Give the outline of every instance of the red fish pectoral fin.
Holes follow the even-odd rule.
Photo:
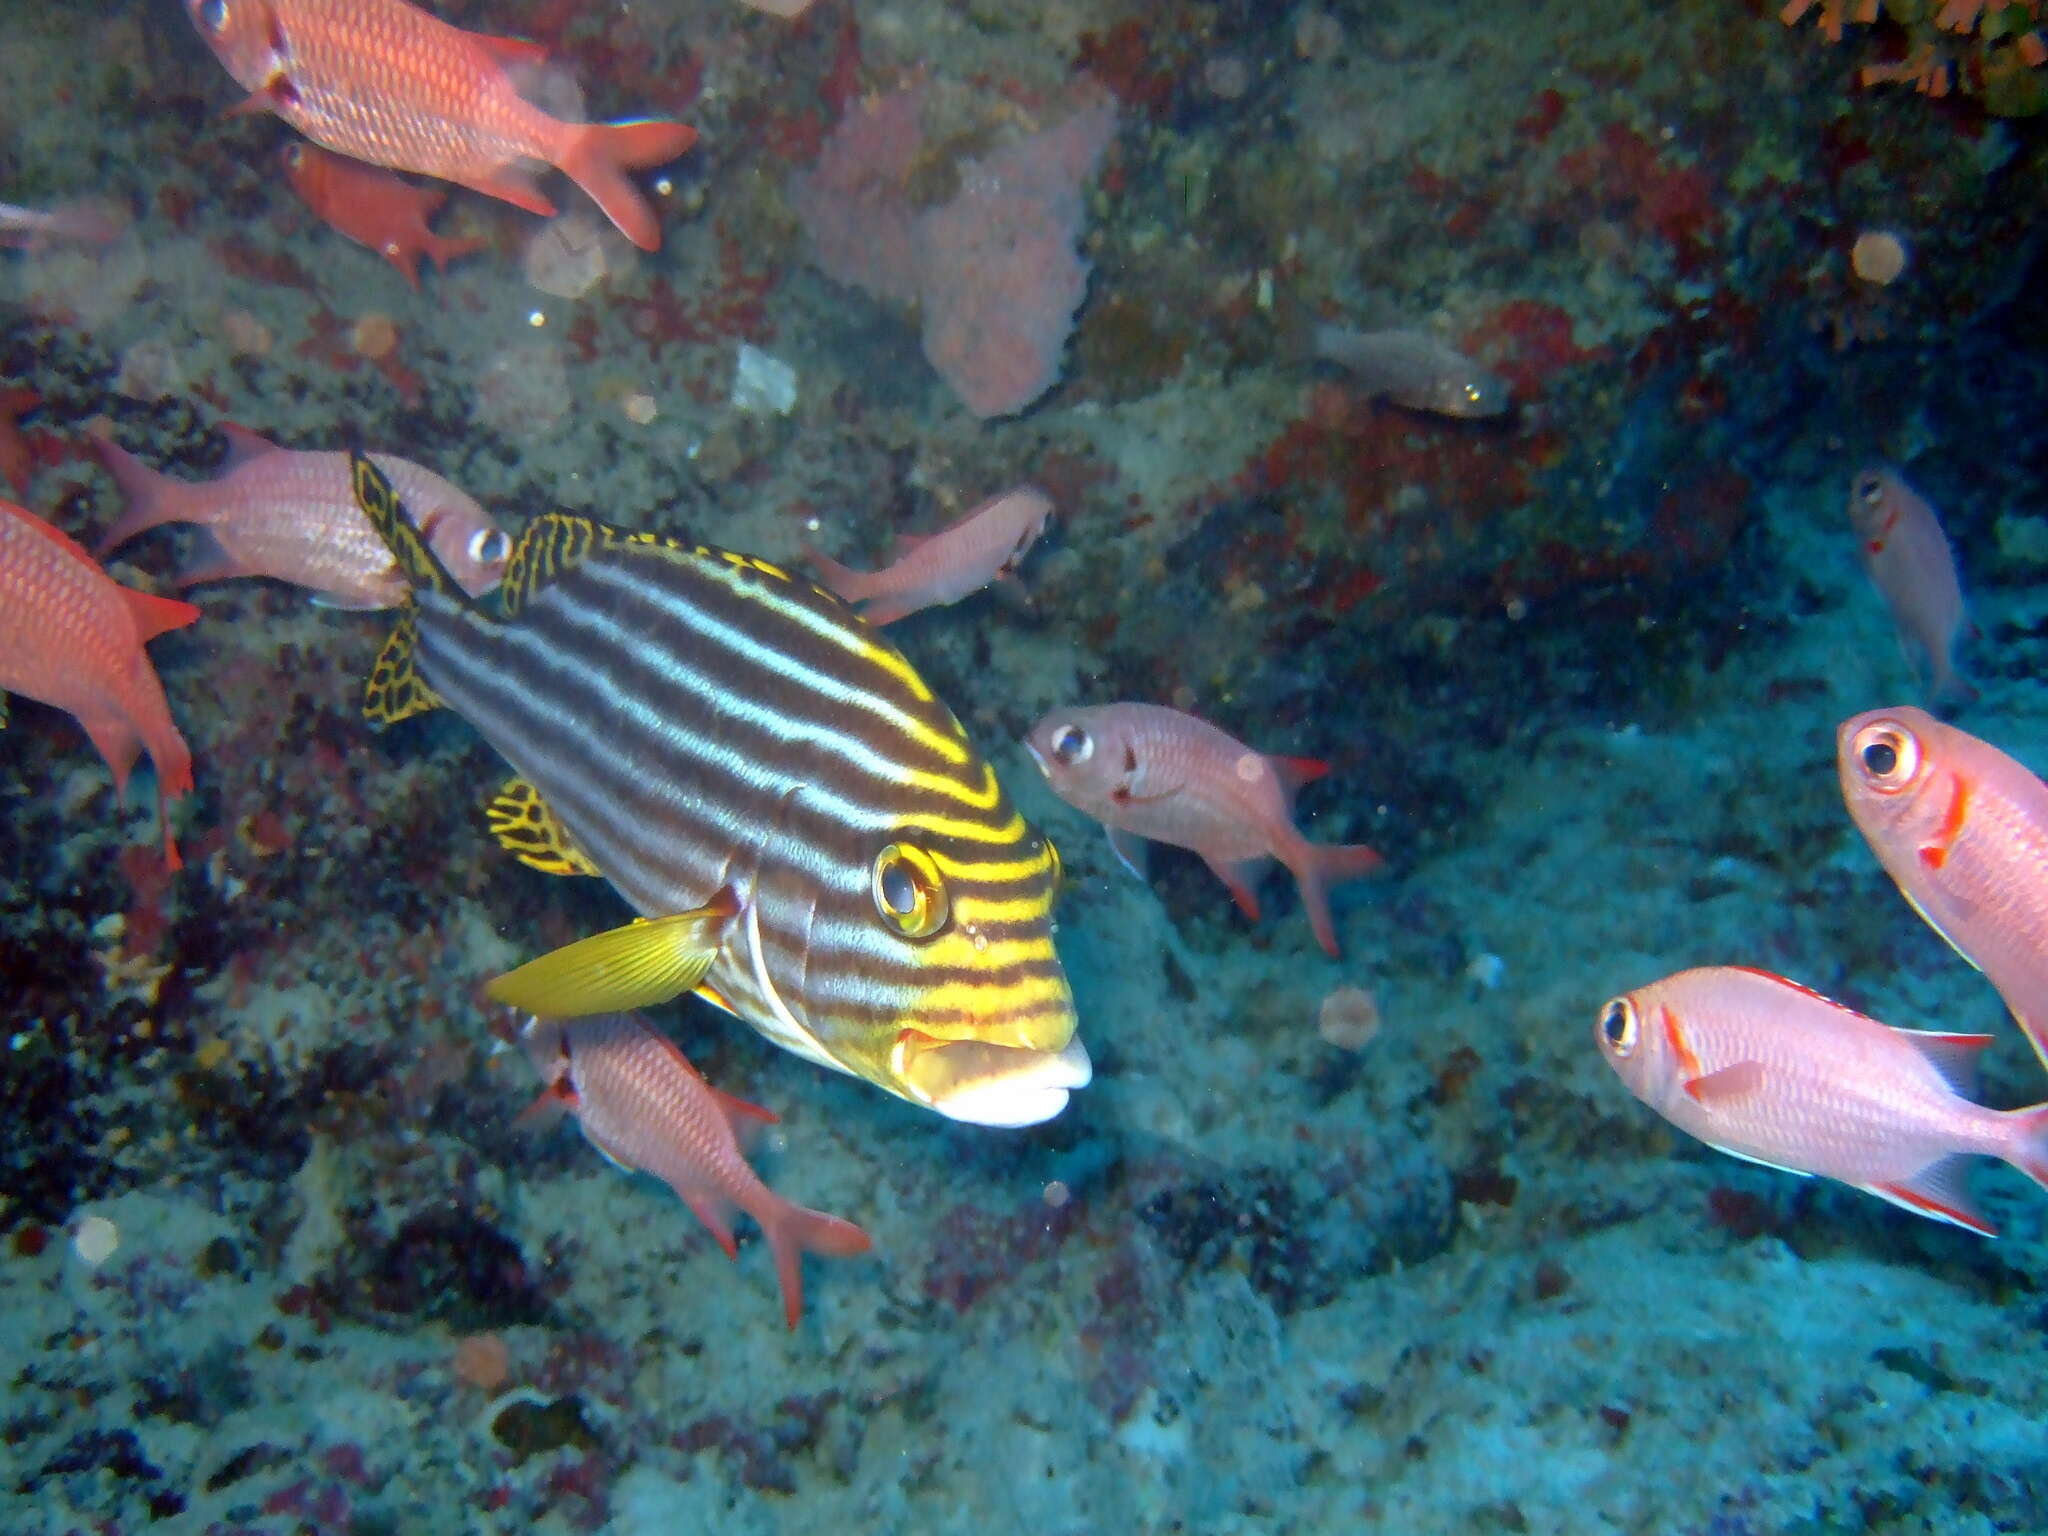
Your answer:
[[[697,139],[695,128],[668,120],[638,120],[613,123],[568,125],[554,163],[592,198],[617,227],[637,246],[650,251],[660,248],[660,227],[652,208],[624,173],[626,169],[660,165],[681,156]]]
[[[1709,1109],[1723,1109],[1732,1107],[1761,1089],[1766,1077],[1761,1063],[1753,1061],[1743,1061],[1707,1074],[1689,1079],[1683,1085],[1685,1092],[1696,1102]]]
[[[546,63],[550,52],[544,45],[522,39],[468,31],[466,37],[502,66],[535,67]]]
[[[1864,1190],[1910,1211],[1971,1230],[1989,1238],[1997,1236],[1997,1229],[1977,1211],[1966,1190],[1968,1156],[1958,1153],[1941,1157],[1908,1179],[1895,1182],[1863,1185]]]

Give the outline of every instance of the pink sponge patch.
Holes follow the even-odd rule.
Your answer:
[[[1081,185],[1093,174],[1116,129],[1115,103],[1098,94],[1060,123],[959,167],[959,191],[947,202],[921,211],[912,205],[904,186],[922,143],[922,93],[913,89],[857,110],[842,120],[810,175],[798,178],[791,198],[812,242],[816,263],[828,275],[891,301],[921,307],[925,355],[972,412],[983,418],[1020,412],[1046,392],[1059,376],[1061,354],[1086,291],[1088,268],[1074,249],[1082,218]]]

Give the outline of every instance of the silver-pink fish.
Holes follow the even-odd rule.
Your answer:
[[[324,606],[357,609],[387,608],[404,601],[408,587],[388,549],[355,504],[346,452],[286,450],[250,430],[224,422],[230,452],[225,470],[210,481],[188,482],[165,476],[104,439],[94,439],[96,453],[128,497],[128,511],[99,542],[100,558],[151,528],[182,522],[204,528],[204,553],[175,577],[179,587],[242,577],[270,577],[311,589]],[[501,581],[512,544],[473,498],[441,476],[407,460],[380,453],[371,457],[396,487],[439,560],[472,596],[493,590]]]
[[[1866,573],[1888,606],[1904,654],[1926,689],[1930,704],[1946,698],[1967,699],[1976,691],[1955,673],[1954,650],[1969,625],[1953,553],[1934,508],[1892,469],[1883,464],[1861,468],[1851,484],[1846,510],[1858,541],[1858,553]]]
[[[729,1258],[737,1255],[730,1215],[736,1208],[755,1218],[774,1253],[789,1328],[796,1328],[802,1307],[801,1253],[848,1256],[867,1251],[871,1240],[861,1228],[840,1218],[797,1206],[765,1185],[745,1160],[738,1141],[744,1126],[775,1121],[773,1113],[712,1088],[667,1037],[635,1014],[609,1014],[564,1021],[527,1018],[521,1040],[546,1086],[534,1110],[574,1112],[587,1139],[620,1168],[647,1172],[667,1184],[709,1230]]]
[[[899,535],[900,558],[884,569],[867,573],[849,568],[805,545],[805,555],[823,572],[825,585],[846,602],[861,605],[861,616],[879,627],[928,607],[953,604],[997,580],[1009,577],[1042,533],[1054,506],[1049,497],[1035,487],[1023,486],[988,499],[944,529],[927,536]]]
[[[1372,873],[1383,861],[1369,846],[1312,844],[1293,823],[1293,796],[1301,785],[1329,771],[1320,759],[1262,755],[1200,718],[1156,704],[1126,703],[1056,709],[1033,726],[1024,743],[1056,795],[1105,824],[1113,848],[1126,867],[1138,874],[1136,838],[1149,838],[1196,851],[1225,884],[1245,916],[1256,921],[1260,910],[1251,886],[1268,858],[1278,858],[1294,874],[1318,942],[1332,958],[1340,955],[1328,902],[1328,886]]]
[[[1974,1208],[1965,1185],[1968,1157],[1998,1157],[2048,1188],[2048,1103],[2007,1112],[1973,1103],[1976,1057],[1991,1035],[1920,1032],[1891,1027],[1773,973],[1742,967],[1688,969],[1606,1002],[1598,1013],[1595,1034],[1602,1053],[1632,1093],[1684,1132],[1733,1155],[1798,1174],[1832,1177],[1914,1212],[1991,1236],[1996,1231]]]

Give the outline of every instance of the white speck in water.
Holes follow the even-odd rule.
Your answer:
[[[81,1218],[73,1229],[72,1246],[77,1257],[90,1267],[97,1268],[113,1255],[119,1245],[119,1231],[115,1224],[106,1218],[94,1215]]]
[[[1505,962],[1499,955],[1489,952],[1481,952],[1470,961],[1464,971],[1467,979],[1482,990],[1491,991],[1499,987],[1505,975]]]
[[[528,318],[528,324],[532,327],[537,329],[545,326],[547,322],[546,314],[542,311],[537,309],[530,312]]]
[[[1068,1186],[1063,1181],[1053,1180],[1044,1185],[1043,1198],[1045,1203],[1049,1208],[1058,1209],[1066,1205],[1072,1197]]]

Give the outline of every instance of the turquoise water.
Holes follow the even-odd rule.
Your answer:
[[[662,226],[659,251],[636,251],[558,174],[556,222],[456,190],[433,228],[482,245],[420,285],[320,222],[286,184],[284,122],[223,114],[243,94],[170,0],[96,8],[32,0],[8,9],[0,58],[0,200],[42,210],[99,198],[127,214],[116,237],[0,251],[0,401],[25,388],[23,505],[91,547],[124,507],[88,445],[98,431],[180,480],[219,474],[230,420],[297,450],[367,445],[445,474],[512,533],[557,508],[801,566],[805,542],[862,569],[1011,485],[1044,486],[1056,520],[1010,582],[888,628],[1065,860],[1057,937],[1095,1077],[1053,1121],[1017,1131],[956,1123],[798,1058],[694,999],[648,1011],[710,1082],[778,1114],[751,1161],[776,1192],[864,1227],[870,1253],[806,1261],[802,1324],[786,1331],[770,1252],[744,1218],[733,1262],[661,1183],[619,1172],[569,1125],[515,1125],[540,1084],[481,985],[521,961],[632,915],[601,881],[547,879],[495,848],[481,814],[506,770],[469,724],[444,714],[372,734],[358,707],[390,616],[325,608],[274,579],[195,586],[202,618],[149,644],[196,780],[170,813],[186,868],[164,871],[148,768],[118,805],[105,764],[63,711],[16,694],[0,744],[1,1326],[0,1531],[718,1531],[1964,1533],[2044,1529],[2039,1351],[2048,1199],[2005,1167],[1972,1173],[1996,1241],[1699,1145],[1628,1094],[1594,1044],[1604,1000],[1696,964],[1769,968],[1898,1026],[1992,1033],[1981,1099],[2004,1108],[2042,1099],[2038,1067],[1995,992],[1901,901],[1843,810],[1833,753],[1841,719],[1922,696],[1845,515],[1860,465],[1897,464],[1946,526],[1972,621],[1952,723],[2045,768],[2043,145],[2015,4],[1956,37],[1905,6],[1842,36],[1744,4],[966,6],[825,0],[794,22],[715,0],[584,8],[478,0],[439,9],[458,25],[542,39],[595,118],[674,114],[702,135],[681,161],[635,174]],[[1378,847],[1386,870],[1334,893],[1339,959],[1324,954],[1285,870],[1266,873],[1254,922],[1192,853],[1154,846],[1135,879],[1020,745],[1049,710],[1126,699],[1193,711],[1259,751],[1326,760],[1297,807],[1310,839]],[[1504,415],[1443,415],[1310,353],[1316,325],[1420,333],[1506,387]],[[841,282],[803,196],[836,129],[910,93],[909,138],[876,148],[852,239],[880,261]],[[107,562],[118,581],[166,594],[202,536],[152,532]],[[1857,73],[1923,56],[1957,71],[1940,99]],[[1068,179],[1020,212],[1014,166],[1034,142]],[[1109,101],[1116,126],[1097,162],[1060,136]]]

